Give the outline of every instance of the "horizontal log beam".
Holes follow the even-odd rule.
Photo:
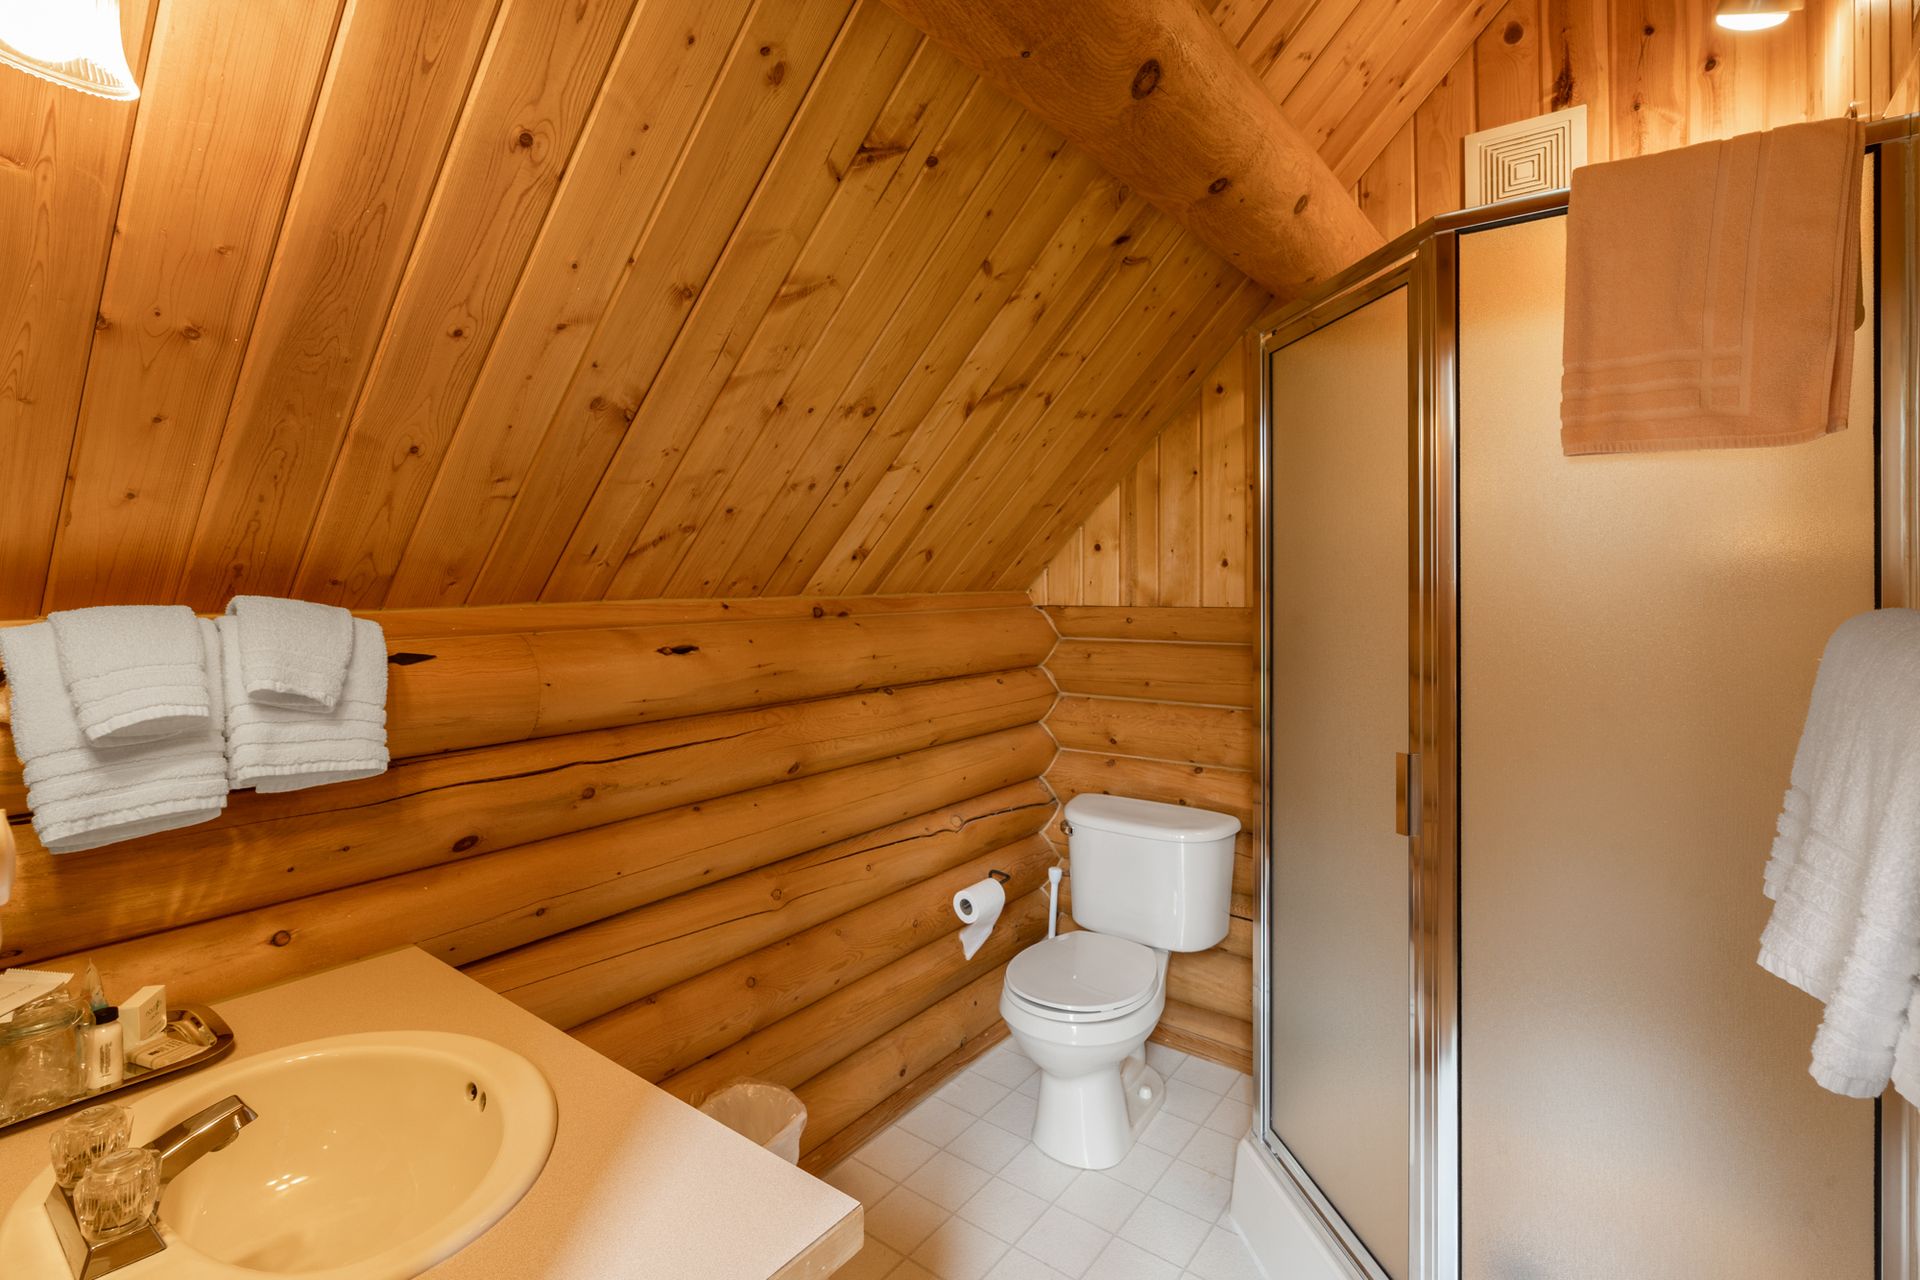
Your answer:
[[[632,831],[627,838],[655,851],[644,871],[628,870],[583,889],[545,899],[546,910],[593,910],[599,921],[482,961],[468,970],[471,975],[554,1025],[570,1028],[653,991],[644,955],[650,923],[631,909],[708,884],[769,860],[768,853],[814,847],[929,809],[926,797],[945,791],[947,803],[1039,776],[1052,752],[1052,742],[1038,726],[1028,726],[836,774],[725,799],[698,807],[697,822],[678,842]]]
[[[445,636],[710,622],[869,617],[903,613],[944,612],[1016,607],[1029,603],[1023,592],[1002,591],[888,596],[754,597],[711,599],[600,601],[577,603],[539,603],[356,611],[356,615],[379,621],[389,637],[434,638]]]
[[[268,983],[286,981],[391,948],[412,944],[454,964],[465,954],[483,956],[614,913],[642,900],[673,854],[735,835],[739,810],[724,811],[710,828],[702,805],[679,809],[618,827],[579,833],[153,934],[56,959],[65,966],[93,961],[109,987],[132,989],[159,972],[184,999],[215,1000]],[[925,803],[930,811],[815,849],[799,829],[788,846],[772,841],[761,863],[851,858],[870,848],[887,850],[982,820],[989,830],[1015,831],[1044,815],[1051,807],[1029,786],[997,789],[979,798],[956,800],[937,782],[900,791],[898,807]]]
[[[982,973],[998,969],[1045,934],[1047,909],[1045,892],[1030,892],[1010,904],[989,939],[969,960],[952,932],[726,1049],[663,1080],[662,1087],[694,1106],[735,1078],[747,1077],[766,1080],[791,1088],[823,1072],[970,983]]]
[[[1063,802],[1079,794],[1112,794],[1227,813],[1239,819],[1244,830],[1252,830],[1257,791],[1255,775],[1244,770],[1062,750],[1045,776]]]
[[[1180,222],[1234,265],[1282,299],[1296,298],[1381,245],[1381,237],[1306,138],[1291,124],[1201,5],[1154,0],[887,0],[890,5],[985,79],[1085,149],[1112,174]]]
[[[906,1082],[835,1135],[803,1155],[799,1166],[806,1171],[822,1177],[924,1099],[1008,1037],[1010,1031],[1002,1020],[990,1026],[913,1080]]]
[[[1155,1042],[1248,1073],[1252,1073],[1252,1024],[1248,1021],[1205,1010],[1170,999],[1151,1038]]]
[[[1177,953],[1169,959],[1168,998],[1215,1013],[1246,1020],[1251,1018],[1252,968],[1250,959],[1232,954],[1223,948],[1217,947],[1208,951]]]
[[[1056,740],[1067,749],[1252,770],[1257,765],[1258,725],[1256,713],[1250,709],[1064,694],[1044,721]]]
[[[26,827],[19,827],[20,860],[13,902],[0,913],[8,963],[20,964],[505,849],[1023,725],[1043,714],[1055,695],[1043,673],[1032,669],[553,738],[401,763],[382,777],[277,796],[237,795],[224,816],[210,823],[74,855],[49,855]]]
[[[1257,688],[1255,651],[1238,645],[1063,639],[1044,664],[1063,693],[1070,693],[1247,708],[1255,706]]]
[[[574,1034],[591,1047],[648,1079],[660,1080],[775,1025],[834,993],[955,932],[950,896],[995,868],[1009,873],[1008,893],[1016,900],[1040,887],[1055,858],[1043,841],[1031,837],[977,858],[953,871],[893,893],[837,919],[730,962],[575,1028]]]
[[[431,660],[389,667],[389,751],[397,759],[564,734],[777,704],[1038,665],[1057,638],[1044,617],[1029,605],[956,611],[789,618],[743,623],[720,621],[499,634],[445,635],[428,644],[420,638],[388,637],[389,653],[421,652]],[[0,731],[0,808],[16,814],[27,805],[9,729]]]
[[[1032,821],[1033,808],[988,813],[963,825],[928,826],[901,837],[899,825],[844,844],[852,852],[835,857],[833,850],[788,861],[706,891],[659,904],[658,916],[664,928],[690,921],[689,933],[666,933],[650,948],[657,962],[650,981],[663,989],[694,981],[743,956],[756,955],[804,931],[826,924],[879,900],[944,898],[1009,863],[1017,867],[1036,858],[1028,834],[1005,838]],[[758,895],[762,910],[700,927],[701,918],[727,908],[722,897]],[[840,893],[808,892],[804,883],[788,892],[788,883],[811,873],[837,872],[842,878],[833,885]],[[851,1029],[841,1029],[839,1044],[860,1042]],[[737,882],[741,890],[735,896],[717,892]],[[804,955],[806,947],[788,948],[789,955]],[[649,1046],[656,1053],[670,1046],[665,1042]],[[690,900],[709,895],[715,900],[697,903]],[[835,959],[845,966],[849,958],[844,952]],[[649,1005],[645,996],[636,1005]]]
[[[1001,1023],[998,1004],[1006,966],[997,967],[796,1088],[810,1118],[802,1137],[803,1153],[817,1149],[885,1099]]]
[[[522,737],[610,726],[716,710],[771,705],[836,694],[1032,666],[1044,661],[1055,640],[1051,627],[1031,606],[950,613],[776,621],[745,626],[711,623],[598,631],[542,632],[525,636],[539,673],[540,693],[535,722]]]
[[[628,1006],[817,927],[831,924],[887,895],[915,889],[921,898],[944,891],[946,898],[986,873],[973,868],[1032,857],[1020,849],[1047,805],[1025,788],[1010,788],[903,823],[896,824],[614,917],[597,939],[615,947],[592,964],[591,980],[609,984],[577,1004],[556,996],[550,987],[536,982],[502,992],[554,1021],[577,1027],[593,1018],[579,1018],[579,1009],[597,1009],[625,997]],[[521,953],[522,966],[474,967],[472,975],[491,986],[521,977],[536,959]],[[718,1019],[710,1004],[709,1025]]]

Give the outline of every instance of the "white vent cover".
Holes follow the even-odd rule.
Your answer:
[[[1465,205],[1470,207],[1570,186],[1571,170],[1587,162],[1587,107],[1581,104],[1566,109],[1468,135],[1464,140]]]

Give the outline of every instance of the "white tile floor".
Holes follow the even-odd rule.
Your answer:
[[[1038,1088],[1036,1069],[1008,1040],[990,1051],[828,1174],[827,1180],[865,1205],[867,1241],[863,1250],[835,1280],[1258,1280],[1261,1275],[1226,1216],[1235,1144],[1250,1125],[1251,1082],[1244,1074],[1155,1045],[1148,1058],[1168,1081],[1167,1102],[1127,1158],[1109,1171],[1084,1171],[1056,1163],[1028,1142]]]

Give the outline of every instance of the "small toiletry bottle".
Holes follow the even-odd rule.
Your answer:
[[[119,1009],[111,1006],[96,1011],[94,1024],[83,1032],[83,1087],[90,1091],[114,1087],[122,1083],[124,1075],[124,1052],[123,1029],[119,1021]]]

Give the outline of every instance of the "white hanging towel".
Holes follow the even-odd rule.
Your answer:
[[[376,775],[385,771],[389,762],[386,731],[387,657],[383,632],[376,622],[353,619],[353,648],[340,695],[332,710],[324,713],[292,710],[247,697],[239,658],[247,623],[230,615],[219,620],[227,682],[226,746],[229,780],[234,788],[251,787],[262,793],[288,791]]]
[[[237,621],[239,687],[253,702],[303,711],[331,711],[341,697],[355,641],[354,618],[345,609],[303,601],[255,596],[234,596],[225,612]]]
[[[210,694],[199,619],[185,606],[108,606],[50,613],[58,660],[78,726],[93,745],[122,745],[158,739],[209,728]]]
[[[50,853],[73,852],[206,821],[224,809],[228,791],[219,702],[219,645],[213,624],[196,620],[208,682],[209,713],[199,729],[152,741],[115,746],[89,744],[77,720],[61,673],[55,630],[46,622],[0,631],[0,653],[11,692],[13,745],[22,761],[34,829]]]
[[[1759,964],[1827,1004],[1813,1047],[1811,1073],[1824,1088],[1851,1097],[1874,1097],[1893,1079],[1920,1085],[1920,1052],[1909,1051],[1902,1039],[1920,970],[1920,611],[1883,610],[1851,618],[1836,630],[1823,654],[1765,877],[1765,892],[1776,904],[1763,935]],[[1920,1092],[1902,1084],[1909,1099],[1920,1099]]]

